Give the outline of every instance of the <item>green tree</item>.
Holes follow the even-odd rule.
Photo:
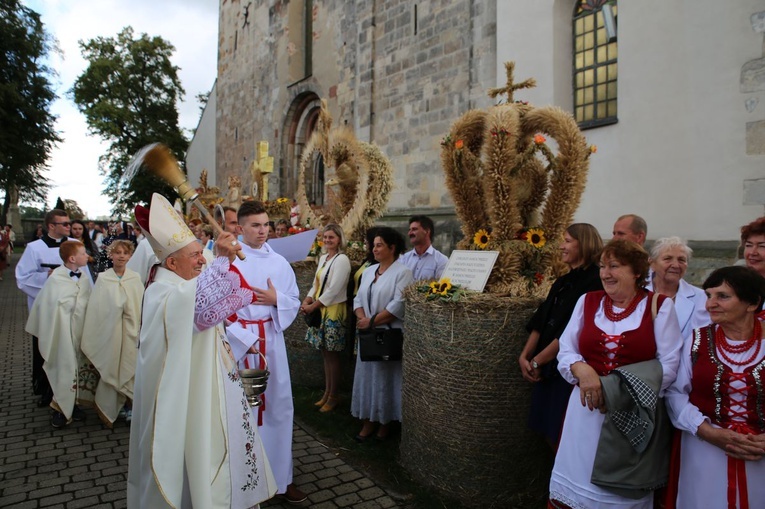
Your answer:
[[[126,27],[115,38],[99,37],[86,42],[79,42],[83,56],[89,63],[88,67],[76,80],[70,92],[79,109],[85,116],[91,132],[110,142],[108,151],[100,157],[100,168],[107,184],[106,193],[112,200],[114,213],[124,213],[140,202],[150,202],[152,192],[160,192],[169,197],[176,196],[168,185],[146,172],[139,172],[130,183],[122,182],[123,173],[134,154],[143,147],[153,142],[161,142],[167,145],[179,160],[183,161],[188,142],[178,124],[177,102],[184,94],[178,75],[178,69],[170,60],[175,48],[161,37],[149,37],[146,33],[135,39],[132,27]]]
[[[0,188],[5,192],[0,221],[5,223],[8,210],[12,198],[44,204],[50,185],[45,173],[47,169],[46,163],[52,150],[57,142],[61,141],[54,127],[56,118],[50,111],[52,103],[56,98],[52,83],[55,73],[44,64],[45,57],[55,48],[55,42],[45,30],[38,13],[20,4],[18,0],[0,0],[0,127]]]

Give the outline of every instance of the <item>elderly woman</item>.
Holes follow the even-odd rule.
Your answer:
[[[398,260],[405,248],[404,237],[392,228],[382,227],[375,230],[372,250],[377,264],[372,265],[362,274],[358,291],[353,303],[358,330],[385,325],[395,328],[403,329],[404,308],[403,289],[414,281],[412,272]],[[362,428],[355,438],[359,442],[365,441],[377,430],[376,437],[381,440],[388,438],[390,421],[401,421],[402,362],[398,361],[363,362],[358,351],[353,387],[351,413],[364,422]]]
[[[571,385],[561,377],[557,369],[558,339],[566,326],[576,303],[580,296],[590,291],[602,290],[598,263],[603,244],[597,229],[590,224],[576,223],[567,227],[560,247],[561,261],[568,266],[569,272],[557,279],[552,286],[545,301],[540,306],[527,324],[529,337],[519,359],[522,376],[528,381],[534,383],[529,418],[529,427],[544,435],[551,447],[555,448],[559,439],[566,407],[571,391]]]
[[[657,292],[674,300],[675,308],[683,338],[689,338],[693,329],[709,324],[709,316],[705,308],[706,296],[702,290],[687,283],[684,279],[693,250],[679,237],[666,237],[656,240],[651,249],[651,267],[652,271],[646,288],[650,291]]]
[[[328,224],[322,231],[323,248],[325,252],[320,258],[313,284],[300,308],[301,313],[307,316],[317,312],[320,318],[319,323],[308,327],[306,334],[306,341],[322,353],[325,378],[325,390],[321,399],[315,403],[320,412],[329,412],[337,406],[339,399],[336,394],[339,385],[340,371],[340,354],[346,347],[346,329],[348,321],[347,302],[347,291],[351,268],[350,259],[343,253],[345,244],[344,233],[338,224]]]
[[[596,456],[607,409],[601,379],[617,369],[624,369],[636,364],[655,359],[661,364],[655,390],[660,395],[675,378],[682,342],[680,329],[671,299],[645,291],[644,284],[649,269],[648,255],[638,244],[624,240],[613,240],[606,245],[600,259],[600,277],[605,291],[588,292],[578,300],[568,324],[560,339],[559,370],[563,377],[574,386],[569,402],[550,484],[550,506],[558,508],[652,508],[654,492],[646,491],[638,498],[630,498],[595,484],[591,481],[596,465]],[[626,461],[631,459],[615,452],[611,456]]]
[[[765,351],[762,347],[762,325],[755,314],[762,309],[765,293],[765,279],[751,268],[735,266],[722,268],[713,272],[702,285],[708,297],[706,305],[712,324],[695,330],[692,340],[686,340],[677,378],[668,391],[666,399],[670,416],[675,426],[682,431],[679,459],[678,477],[672,480],[668,507],[693,509],[703,507],[765,508],[765,424],[763,420],[765,393],[761,380],[762,371],[765,367]]]

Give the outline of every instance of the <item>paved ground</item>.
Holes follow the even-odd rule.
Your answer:
[[[50,427],[50,409],[38,408],[31,392],[31,338],[23,331],[27,315],[26,297],[15,287],[12,267],[8,267],[0,284],[0,400],[0,507],[72,509],[77,508],[126,508],[126,485],[128,462],[129,427],[122,421],[117,421],[113,430],[104,428],[93,410],[86,410],[86,419],[59,430]],[[368,477],[343,461],[296,423],[294,436],[295,482],[309,496],[309,500],[299,506],[321,509],[344,507],[367,509],[398,507],[399,501]],[[275,499],[263,505],[270,508],[297,507]]]

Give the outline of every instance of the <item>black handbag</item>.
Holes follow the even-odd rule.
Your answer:
[[[308,327],[313,327],[317,328],[321,326],[322,322],[321,308],[315,310],[310,313],[304,315],[304,319]],[[339,254],[332,259],[323,279],[322,285],[316,298],[317,301],[324,290],[331,267],[335,260]]]
[[[308,327],[320,327],[322,320],[321,309],[317,309],[309,313],[304,315],[304,319]]]
[[[402,359],[403,340],[403,330],[391,328],[374,328],[374,315],[368,329],[360,329],[358,333],[359,337],[359,353],[361,361],[366,362],[389,361],[396,361]]]

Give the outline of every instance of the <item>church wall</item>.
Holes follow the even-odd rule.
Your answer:
[[[649,224],[649,239],[676,234],[691,240],[730,241],[737,239],[740,226],[763,214],[762,204],[749,199],[745,205],[745,183],[765,176],[765,152],[757,144],[765,140],[765,132],[755,132],[765,117],[765,77],[757,69],[764,69],[763,36],[765,17],[762,1],[748,0],[737,2],[689,1],[665,2],[650,0],[643,2],[620,2],[618,20],[619,66],[618,97],[618,123],[583,131],[589,142],[598,146],[598,152],[591,159],[589,181],[576,220],[592,223],[608,238],[615,218],[624,213],[642,214]],[[571,110],[571,19],[574,1],[542,0],[517,8],[516,2],[498,2],[498,19],[507,20],[499,25],[497,69],[507,60],[516,60],[516,80],[534,76],[540,84],[535,90],[518,92],[518,97],[539,105],[552,103]],[[504,85],[504,74],[498,71],[496,84]]]
[[[305,3],[300,0],[221,0],[217,124],[217,184],[225,190],[228,175],[240,175],[246,194],[256,141],[267,140],[275,160],[275,174],[270,178],[272,198],[280,192],[280,171],[293,171],[305,138],[288,145],[291,106],[307,92],[327,100],[336,125],[352,126],[360,139],[377,143],[393,163],[397,185],[390,202],[389,217],[403,218],[415,211],[432,213],[446,223],[453,209],[440,169],[440,141],[453,121],[471,108],[489,106],[486,88],[505,85],[504,61],[516,60],[516,79],[537,78],[537,89],[517,92],[517,97],[538,105],[555,104],[571,110],[571,22],[574,0],[499,1],[439,0],[408,2],[401,0],[314,0],[311,14],[313,50],[312,74],[296,80],[296,60],[304,56],[293,31],[302,29],[288,14]],[[765,18],[760,0],[731,1],[620,2],[619,7],[619,123],[584,131],[589,142],[599,147],[592,159],[589,183],[576,219],[593,223],[608,238],[615,216],[632,211],[648,219],[650,238],[673,234],[700,241],[733,241],[740,226],[764,212],[757,198],[765,166],[765,85],[763,77]]]
[[[313,1],[312,23],[313,51],[311,75],[295,81],[295,59],[303,57],[299,39],[293,33],[302,27],[292,25],[304,1],[249,2],[248,25],[244,23],[245,3],[240,0],[222,0],[220,10],[217,129],[217,184],[225,190],[228,175],[241,175],[243,187],[248,190],[250,179],[248,169],[255,155],[254,143],[261,139],[269,141],[276,168],[269,185],[279,190],[279,173],[294,165],[305,140],[297,139],[294,147],[282,141],[288,131],[290,106],[300,95],[310,91],[327,100],[336,125],[352,126],[360,139],[376,143],[391,160],[396,172],[397,186],[391,198],[390,209],[405,212],[443,207],[449,209],[453,206],[444,185],[440,164],[440,141],[456,118],[472,107],[489,105],[484,84],[494,81],[496,14],[494,2],[454,1],[407,2],[403,0]],[[417,9],[415,34],[415,4]]]

